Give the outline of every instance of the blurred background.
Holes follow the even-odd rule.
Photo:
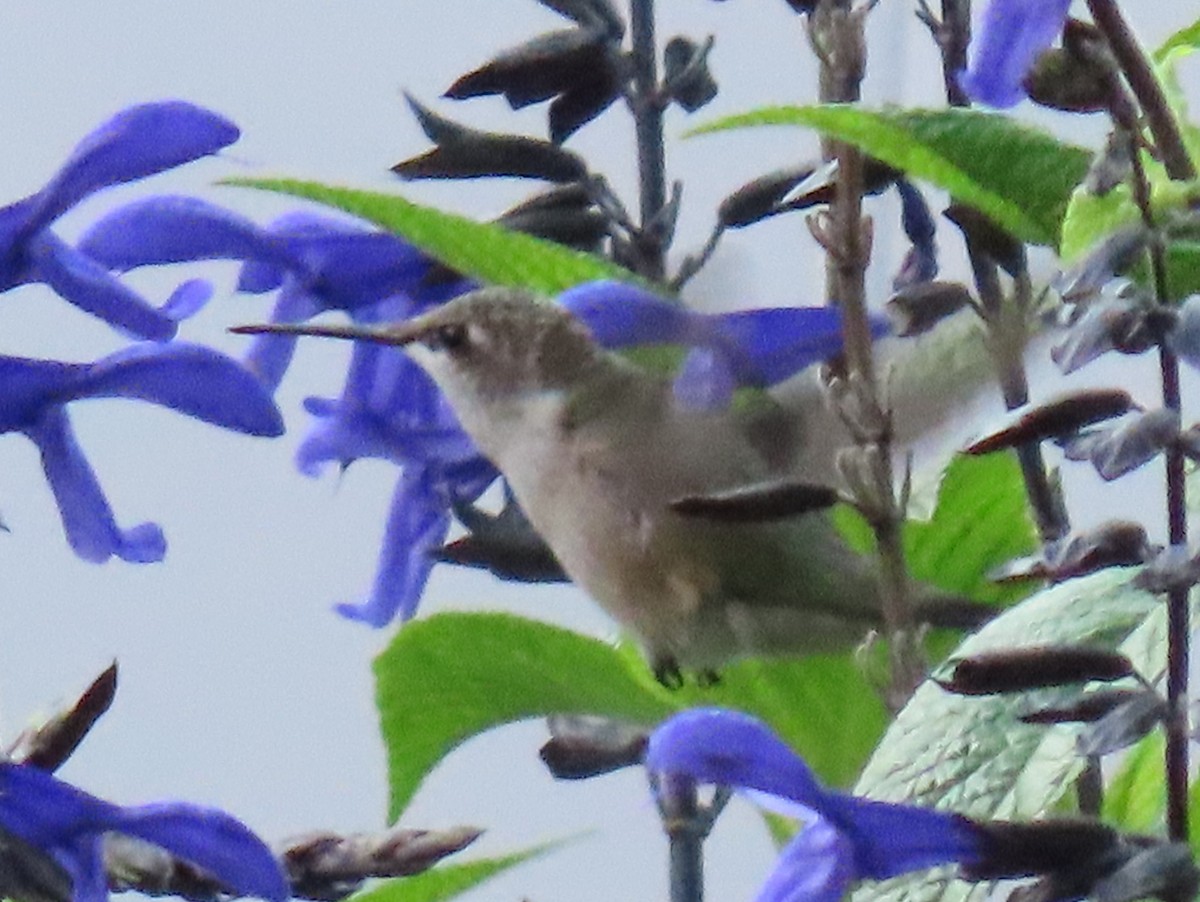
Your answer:
[[[123,526],[154,519],[166,530],[170,550],[162,565],[87,564],[70,553],[33,444],[14,434],[0,439],[0,514],[11,532],[0,534],[0,735],[9,738],[71,696],[114,658],[121,663],[121,686],[115,706],[62,773],[93,793],[127,803],[176,796],[229,808],[271,840],[315,828],[365,832],[385,827],[386,787],[372,693],[370,661],[394,633],[341,620],[331,605],[363,597],[371,583],[395,468],[373,461],[311,481],[296,474],[290,458],[307,425],[301,399],[338,392],[348,348],[305,342],[279,394],[289,433],[277,441],[238,437],[140,403],[92,401],[71,407],[76,430]],[[219,157],[90,199],[57,226],[68,240],[111,207],[150,192],[196,193],[264,222],[298,203],[213,183],[232,175],[295,175],[383,190],[487,219],[533,192],[537,185],[512,181],[401,184],[387,169],[428,146],[401,99],[403,89],[452,118],[480,128],[545,135],[544,107],[513,113],[496,97],[460,103],[438,99],[457,76],[563,20],[530,0],[464,0],[333,3],[313,0],[183,3],[131,0],[82,5],[61,0],[9,0],[0,11],[0,117],[4,127],[0,203],[36,191],[84,134],[126,104],[177,97],[218,110],[242,126],[243,138]],[[665,898],[666,845],[640,771],[631,770],[575,785],[552,782],[535,757],[545,726],[528,722],[470,742],[434,773],[403,818],[406,826],[439,828],[472,823],[489,831],[468,855],[495,854],[591,830],[568,847],[490,883],[474,899]],[[674,0],[659,5],[659,37],[717,35],[710,62],[721,92],[692,122],[763,105],[813,101],[816,75],[800,18],[781,2]],[[703,307],[818,303],[823,286],[821,263],[801,217],[790,216],[727,235],[711,265],[689,288],[688,301]],[[815,138],[798,130],[776,129],[681,140],[688,120],[674,108],[667,119],[669,177],[686,183],[675,255],[697,249],[707,236],[719,198],[758,174],[815,155]],[[0,304],[0,353],[87,362],[122,346],[121,337],[37,286],[6,293]],[[940,61],[912,3],[885,3],[871,15],[868,103],[940,104]],[[612,625],[572,588],[504,585],[483,574],[440,566],[434,573],[421,612],[502,607],[601,636],[614,636]],[[749,805],[735,803],[720,820],[709,848],[709,894],[714,899],[750,899],[774,857],[765,829]],[[239,355],[246,342],[223,332],[228,325],[262,320],[272,300],[232,293],[235,265],[204,265],[133,274],[132,283],[159,300],[184,278],[201,275],[217,282],[216,299],[180,334]],[[619,104],[569,140],[636,207],[633,126]],[[893,199],[870,201],[877,237],[871,294],[880,302],[905,249]],[[1183,23],[1171,4],[1138,4],[1129,11],[1152,46]],[[1021,113],[1092,147],[1102,138],[1101,122],[1048,115],[1027,107]],[[956,235],[942,232],[943,261],[962,256]],[[994,415],[1000,402],[986,392],[977,409]]]

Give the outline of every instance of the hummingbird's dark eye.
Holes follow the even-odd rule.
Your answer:
[[[429,349],[437,351],[442,350],[453,353],[465,349],[469,341],[467,328],[465,324],[457,323],[451,323],[436,327],[429,332],[424,342]]]

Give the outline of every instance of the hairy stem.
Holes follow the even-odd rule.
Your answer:
[[[907,569],[902,538],[904,514],[896,500],[892,457],[890,412],[881,397],[875,369],[866,302],[865,277],[871,249],[871,224],[863,215],[863,155],[855,146],[839,141],[824,141],[825,158],[837,161],[836,194],[830,206],[827,226],[813,229],[827,252],[826,296],[842,309],[846,363],[850,375],[870,401],[866,407],[880,412],[879,422],[854,430],[863,460],[874,470],[870,483],[880,489],[878,498],[859,499],[860,506],[870,510],[880,563],[880,586],[884,620],[891,645],[891,681],[887,701],[894,708],[901,706],[924,676],[924,664],[915,641]],[[868,7],[855,10],[850,0],[821,0],[809,17],[809,39],[819,62],[819,97],[823,103],[849,103],[858,101],[865,65],[864,17]]]
[[[1188,694],[1189,620],[1187,588],[1174,588],[1166,596],[1166,725],[1166,826],[1172,841],[1188,842]],[[1184,548],[1189,540],[1183,449],[1176,443],[1166,448],[1166,531],[1171,547]],[[1180,364],[1171,348],[1161,344],[1158,351],[1159,376],[1163,385],[1163,407],[1179,412],[1182,406],[1180,391]],[[1134,134],[1129,133],[1129,154],[1133,161],[1133,195],[1146,228],[1154,229],[1154,216],[1150,203],[1150,181],[1142,164]],[[1170,292],[1162,239],[1156,233],[1150,244],[1150,268],[1154,294],[1159,303],[1169,303]]]
[[[1187,692],[1190,629],[1189,594],[1187,587],[1175,587],[1168,592],[1167,702],[1165,769],[1168,833],[1172,840],[1187,842],[1189,833],[1188,810],[1189,730]],[[1148,62],[1116,6],[1108,0],[1088,0],[1095,23],[1102,29],[1150,127],[1166,170],[1173,179],[1195,178],[1196,170],[1182,144],[1178,128]],[[1148,253],[1153,291],[1158,304],[1170,304],[1170,290],[1164,245],[1157,229],[1151,202],[1151,189],[1134,132],[1128,132],[1132,165],[1132,192],[1143,222],[1152,235]],[[1174,442],[1165,452],[1168,540],[1173,548],[1187,547],[1187,521],[1184,454],[1179,444]],[[1159,354],[1163,406],[1171,411],[1181,412],[1181,396],[1178,358],[1171,349],[1161,344]]]
[[[1170,837],[1176,841],[1188,841],[1188,743],[1187,683],[1189,667],[1189,593],[1187,587],[1177,587],[1168,592],[1167,702],[1165,776],[1167,795],[1167,824]],[[1186,547],[1187,537],[1184,454],[1177,442],[1167,447],[1165,455],[1168,538],[1171,547]],[[1143,166],[1134,134],[1128,133],[1133,170],[1133,196],[1145,225],[1154,232],[1155,225],[1150,196],[1150,185]],[[1159,350],[1163,406],[1178,413],[1182,409],[1178,360],[1173,352],[1163,344]],[[1150,243],[1149,258],[1153,290],[1158,303],[1167,305],[1170,296],[1164,249],[1159,235],[1154,234]]]
[[[1170,838],[1177,841],[1187,841],[1189,832],[1188,817],[1188,749],[1189,737],[1187,703],[1187,681],[1189,665],[1189,618],[1188,589],[1175,587],[1168,594],[1168,718],[1166,726],[1166,744],[1167,820]],[[1181,449],[1173,446],[1167,450],[1166,471],[1169,541],[1173,547],[1185,547],[1187,542],[1184,459]],[[1180,407],[1179,375],[1178,362],[1173,352],[1163,347],[1159,352],[1164,406],[1178,411]]]

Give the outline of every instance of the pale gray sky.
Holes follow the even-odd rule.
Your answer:
[[[0,510],[13,533],[0,536],[3,625],[0,629],[0,731],[7,737],[55,705],[116,657],[123,668],[117,705],[63,773],[95,793],[128,802],[178,796],[228,807],[271,839],[313,828],[375,830],[385,826],[384,764],[373,711],[370,660],[392,635],[341,620],[329,608],[368,589],[395,470],[371,461],[313,482],[297,475],[290,458],[307,423],[298,403],[304,395],[337,393],[346,349],[313,343],[304,347],[279,396],[290,433],[275,442],[230,435],[140,403],[86,402],[71,409],[78,433],[124,527],[150,519],[162,523],[171,547],[163,565],[89,565],[70,554],[33,447],[16,435],[0,439]],[[231,174],[292,174],[390,190],[487,218],[529,193],[526,183],[401,186],[385,169],[426,146],[399,98],[405,88],[446,114],[483,127],[543,129],[542,110],[513,115],[496,99],[453,105],[436,99],[455,77],[501,49],[562,21],[529,0],[183,2],[8,0],[0,11],[0,120],[4,141],[0,204],[36,190],[79,138],[114,111],[133,102],[177,96],[221,111],[242,126],[243,139],[221,157],[90,201],[61,224],[69,236],[116,203],[152,191],[196,192],[264,220],[294,204],[210,183]],[[665,848],[640,772],[630,771],[581,784],[554,784],[535,758],[544,728],[530,723],[466,746],[435,773],[404,818],[408,825],[434,828],[469,822],[489,829],[476,851],[492,854],[598,827],[576,845],[497,881],[474,898],[606,900],[665,896]],[[812,80],[800,20],[781,2],[664,1],[660,34],[719,35],[712,62],[723,93],[701,118],[773,103],[811,100]],[[735,304],[813,303],[821,290],[801,219],[792,216],[729,238],[702,293]],[[679,248],[686,251],[704,239],[717,198],[757,174],[811,153],[811,138],[784,130],[673,143],[668,165],[687,182]],[[119,346],[119,337],[37,286],[7,293],[0,308],[0,353],[91,360]],[[422,610],[504,607],[608,636],[612,627],[573,589],[500,585],[483,574],[437,569]],[[875,63],[866,93],[874,103],[935,96],[939,75],[933,51],[907,3],[891,2],[874,13]],[[774,855],[750,809],[736,806],[718,826],[709,865],[711,899],[750,899]],[[243,344],[222,332],[227,325],[263,318],[267,301],[231,294],[232,266],[187,268],[218,279],[218,297],[183,335],[236,352]],[[632,132],[619,108],[571,140],[630,197]],[[137,274],[136,283],[162,297],[185,273]],[[880,235],[881,272],[890,272],[902,250],[895,239]],[[1146,29],[1155,41],[1175,22]],[[880,221],[894,221],[894,206],[879,209]],[[678,135],[684,120],[672,115],[668,132]]]

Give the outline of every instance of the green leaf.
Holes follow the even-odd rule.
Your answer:
[[[1030,517],[1019,466],[1013,456],[997,454],[977,457],[957,456],[942,478],[934,513],[927,523],[911,519],[905,524],[904,541],[909,570],[916,579],[950,592],[993,604],[1009,603],[1027,593],[1025,587],[1002,587],[989,582],[986,574],[1009,560],[1031,553],[1037,546],[1036,529]],[[870,528],[853,509],[843,506],[836,510],[837,525],[853,546],[867,553],[873,546]]]
[[[490,284],[525,287],[550,296],[583,282],[608,279],[630,282],[642,282],[636,275],[604,259],[534,237],[411,202],[397,195],[292,179],[241,178],[226,180],[225,184],[256,188],[308,199],[357,216],[405,238],[415,246],[460,273]]]
[[[1105,792],[1103,804],[1103,817],[1129,832],[1162,835],[1165,818],[1164,737],[1160,730],[1148,736],[1128,752]],[[1188,801],[1189,823],[1193,825],[1200,823],[1200,782],[1193,782],[1190,788]],[[1200,832],[1193,828],[1189,833],[1193,854],[1200,855]]]
[[[496,875],[560,847],[563,842],[553,842],[504,856],[450,865],[442,865],[415,875],[386,880],[350,897],[350,902],[442,902],[464,893]]]
[[[1185,54],[1200,48],[1200,19],[1196,22],[1181,29],[1172,35],[1152,53],[1152,59],[1157,66],[1168,62],[1177,54]]]
[[[1200,155],[1200,130],[1189,118],[1186,94],[1179,82],[1177,68],[1179,62],[1200,48],[1200,20],[1170,36],[1152,55],[1156,73],[1162,86],[1170,108],[1182,132],[1185,144],[1194,161]]]
[[[1138,222],[1141,217],[1128,185],[1120,185],[1103,197],[1096,197],[1080,186],[1072,195],[1063,221],[1060,251],[1064,260],[1073,261],[1120,227]],[[1186,95],[1179,83],[1176,69],[1179,61],[1200,48],[1200,21],[1172,35],[1153,55],[1156,72],[1172,112],[1181,129],[1185,144],[1193,159],[1200,159],[1200,128],[1189,121]],[[1200,187],[1200,181],[1180,182],[1170,180],[1163,166],[1143,151],[1142,161],[1151,190],[1151,207],[1159,221],[1168,221],[1173,212],[1188,208]],[[1200,290],[1200,249],[1193,240],[1172,240],[1167,246],[1166,258],[1170,299],[1177,300]],[[1145,266],[1132,274],[1138,281],[1148,285]]]
[[[1092,154],[1081,148],[1064,144],[1045,133],[1020,125],[1007,116],[968,110],[870,110],[844,105],[766,108],[718,120],[693,130],[692,134],[766,125],[806,126],[849,143],[916,178],[926,180],[948,191],[957,200],[977,208],[1018,237],[1036,244],[1056,246],[1068,199],[1087,171]]]
[[[391,818],[398,817],[426,774],[443,756],[469,738],[505,723],[556,713],[603,714],[639,723],[654,724],[673,710],[665,690],[655,685],[649,671],[639,674],[611,646],[559,628],[505,614],[444,614],[407,624],[375,662],[377,702],[388,756]]]
[[[1052,812],[1083,765],[1075,750],[1079,725],[1034,726],[1021,723],[1016,716],[1029,707],[1062,703],[1077,691],[1063,688],[1011,695],[965,697],[949,694],[930,681],[921,686],[893,723],[864,772],[855,790],[871,797],[948,809],[975,817],[1027,820]],[[963,643],[955,655],[965,656],[995,649],[1067,642],[1084,642],[1104,647],[1120,646],[1142,673],[1153,676],[1161,667],[1165,618],[1159,600],[1132,587],[1129,570],[1106,572],[1057,585],[1008,610]],[[938,900],[984,899],[990,887],[947,882],[945,869],[894,881],[872,889],[871,899]]]
[[[1080,187],[1072,196],[1062,225],[1061,256],[1069,262],[1085,254],[1108,235],[1123,227],[1140,221],[1140,214],[1132,198],[1130,188],[1123,183],[1101,198]],[[1151,207],[1160,218],[1169,218],[1172,212],[1185,209],[1200,183],[1171,181],[1160,164],[1143,154],[1144,167],[1151,186]],[[1195,241],[1177,240],[1167,245],[1167,270],[1172,296],[1180,297],[1197,290],[1199,264]]]
[[[1144,738],[1126,754],[1113,778],[1105,788],[1101,812],[1105,819],[1130,832],[1155,832],[1164,822],[1165,801],[1164,760],[1165,741],[1161,731],[1155,731]]]
[[[598,714],[651,727],[673,712],[699,704],[716,704],[742,709],[763,718],[809,759],[815,770],[832,783],[847,785],[857,774],[884,728],[883,706],[850,655],[745,660],[724,669],[719,685],[668,691],[655,682],[637,652],[539,622],[499,613],[443,613],[407,624],[375,662],[376,695],[388,760],[391,817],[398,817],[433,766],[465,740],[506,723],[558,713]]]
[[[462,274],[488,284],[527,288],[550,297],[574,286],[595,280],[615,280],[643,285],[665,297],[665,288],[646,284],[639,276],[605,259],[498,226],[410,202],[401,196],[299,180],[238,178],[225,180],[224,184],[262,189],[315,201],[362,218],[400,236],[430,256]],[[675,373],[687,350],[681,345],[655,345],[625,349],[621,355],[646,369],[661,374]]]
[[[1200,824],[1200,782],[1193,782],[1190,789],[1188,803],[1189,825]],[[1192,850],[1194,856],[1200,857],[1200,831],[1192,827],[1189,832],[1189,839]]]

